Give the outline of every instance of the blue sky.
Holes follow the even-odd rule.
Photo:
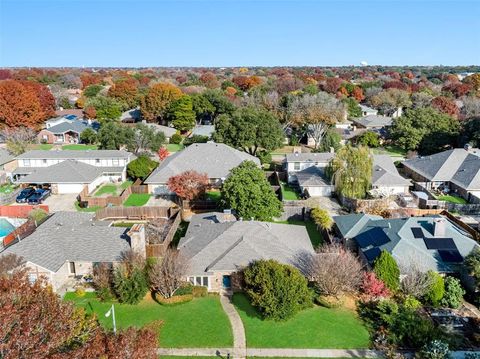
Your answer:
[[[71,1],[67,0],[45,1],[0,0],[0,66],[226,66],[327,65],[336,66],[356,64],[364,60],[370,64],[393,65],[453,65],[480,64],[480,2],[448,1],[285,1],[113,1]]]

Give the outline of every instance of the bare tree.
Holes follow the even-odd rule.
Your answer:
[[[362,266],[355,254],[345,248],[339,244],[331,244],[320,247],[318,253],[311,257],[310,264],[306,267],[307,271],[306,275],[314,282],[318,289],[323,295],[332,296],[338,296],[345,293],[353,293],[357,291],[362,282]]]
[[[298,125],[305,125],[308,133],[313,139],[315,144],[315,148],[318,148],[328,128],[338,122],[343,121],[345,114],[345,109],[344,104],[334,97],[324,92],[320,92],[315,95],[306,95],[293,99],[291,106],[291,112],[292,120]]]
[[[475,97],[465,97],[461,100],[463,101],[463,106],[461,109],[462,114],[466,120],[473,117],[480,116],[480,99]]]
[[[162,259],[153,265],[149,270],[149,277],[152,290],[160,294],[165,298],[169,298],[173,296],[176,290],[180,288],[183,282],[188,267],[188,263],[186,259],[178,250],[169,248]]]
[[[404,293],[419,298],[423,296],[428,290],[431,286],[431,277],[426,274],[427,270],[423,268],[419,259],[412,258],[404,262],[399,263],[402,278],[401,281],[401,288]]]
[[[3,277],[9,275],[14,272],[23,270],[24,269],[24,265],[25,263],[22,257],[17,256],[16,254],[10,253],[9,254],[1,255],[0,258],[0,277]]]
[[[24,127],[18,127],[16,128],[6,128],[1,131],[0,134],[6,142],[8,151],[13,155],[17,156],[23,153],[27,150],[28,146],[36,142],[36,132],[30,128]]]

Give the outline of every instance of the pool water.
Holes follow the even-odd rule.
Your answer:
[[[12,232],[15,228],[9,221],[3,218],[0,218],[0,237],[3,237],[7,235]]]

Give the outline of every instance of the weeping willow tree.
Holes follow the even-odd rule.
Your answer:
[[[330,163],[328,169],[329,174],[335,187],[336,192],[346,197],[355,198],[359,199],[364,198],[371,185],[373,161],[368,148],[363,146],[355,147],[348,145],[340,149]]]

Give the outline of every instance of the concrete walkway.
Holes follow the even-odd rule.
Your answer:
[[[255,348],[249,348],[242,352],[245,357],[272,357],[295,357],[328,358],[371,358],[382,357],[381,352],[372,350],[362,349],[297,349]],[[228,354],[235,359],[240,358],[239,353],[235,356],[236,348],[222,348],[214,349],[202,348],[166,349],[161,348],[156,351],[160,356],[164,355],[171,356],[217,356],[226,358]]]
[[[220,295],[220,301],[223,308],[229,319],[232,329],[233,334],[234,344],[233,352],[229,353],[235,358],[246,358],[246,341],[245,330],[241,319],[238,313],[233,305],[231,301],[231,296],[224,294]]]

